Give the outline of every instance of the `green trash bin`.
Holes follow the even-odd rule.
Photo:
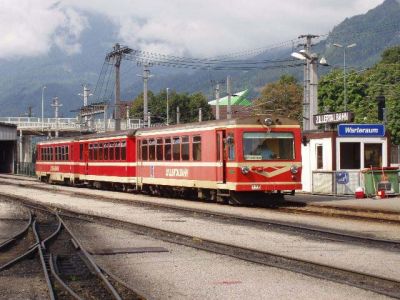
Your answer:
[[[373,167],[373,168],[364,169],[361,171],[363,175],[364,191],[367,196],[373,196],[377,195],[378,190],[384,190],[386,195],[395,195],[399,194],[399,169],[396,167],[391,167],[377,168]]]

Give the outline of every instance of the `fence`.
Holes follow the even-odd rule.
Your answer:
[[[14,174],[31,176],[35,176],[35,163],[15,163],[14,168]]]
[[[312,176],[312,193],[315,194],[343,195],[353,194],[354,195],[356,188],[361,186],[361,172],[358,170],[350,171],[346,171],[348,177],[345,184],[340,182],[344,182],[340,179],[338,183],[338,175],[342,175],[344,171],[313,171]]]

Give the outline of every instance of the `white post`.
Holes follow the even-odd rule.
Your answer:
[[[42,131],[44,131],[44,89],[46,89],[46,86],[43,86],[42,89],[41,107],[41,115],[42,121],[41,119],[42,127]]]
[[[166,88],[166,94],[167,110],[167,115],[166,124],[168,127],[169,123],[169,88]]]

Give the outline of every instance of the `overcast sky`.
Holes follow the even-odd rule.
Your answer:
[[[61,1],[41,0],[0,0],[0,58],[17,58],[23,56],[33,56],[46,55],[53,46],[59,47],[68,54],[72,55],[81,51],[80,38],[83,31],[90,25],[85,15],[86,12],[102,14],[115,23],[119,31],[118,42],[137,49],[175,55],[191,55],[195,57],[207,57],[267,46],[294,39],[301,34],[324,34],[347,17],[364,13],[382,3],[383,0],[288,0],[281,1],[271,0],[227,0],[223,1],[209,0],[70,0]]]

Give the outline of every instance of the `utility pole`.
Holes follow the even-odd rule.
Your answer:
[[[166,88],[166,101],[167,109],[166,124],[168,127],[169,123],[169,88]]]
[[[304,84],[303,107],[303,130],[305,131],[317,129],[313,122],[313,115],[317,114],[317,108],[318,104],[317,99],[318,95],[317,94],[318,81],[317,74],[317,67],[318,63],[317,58],[311,55],[312,39],[319,37],[320,36],[308,34],[306,35],[301,35],[298,37],[307,39],[304,45],[303,43],[304,49],[302,53],[306,59],[306,62],[304,68]]]
[[[83,98],[83,105],[85,108],[88,104],[88,100],[89,96],[90,96],[94,95],[90,93],[90,89],[88,88],[86,84],[84,84],[83,87],[83,94],[81,93],[77,94]],[[85,118],[85,122],[86,124],[88,118],[86,115]]]
[[[144,63],[143,68],[143,75],[136,75],[143,78],[143,112],[144,124],[147,124],[148,122],[148,79],[152,77],[154,75],[150,75],[150,69],[149,71],[150,64],[148,63]]]
[[[227,119],[231,119],[232,118],[231,101],[231,78],[228,74],[227,79],[227,94],[228,98],[227,115]]]
[[[177,120],[177,124],[181,123],[180,122],[180,110],[178,105],[177,108],[177,112],[176,116]]]
[[[115,130],[120,130],[120,94],[120,66],[122,58],[125,54],[130,54],[133,50],[127,47],[121,47],[120,44],[116,43],[113,48],[113,49],[114,50],[107,54],[106,58],[107,62],[113,60],[115,68],[115,89],[114,108]]]
[[[56,139],[59,135],[58,128],[58,117],[59,107],[61,107],[63,106],[59,101],[58,97],[54,97],[53,100],[53,104],[52,102],[51,106],[54,107],[55,113],[56,124],[55,135]]]
[[[220,118],[220,112],[219,105],[220,93],[219,95],[220,87],[218,82],[216,85],[215,91],[216,97],[216,120],[219,120]]]

